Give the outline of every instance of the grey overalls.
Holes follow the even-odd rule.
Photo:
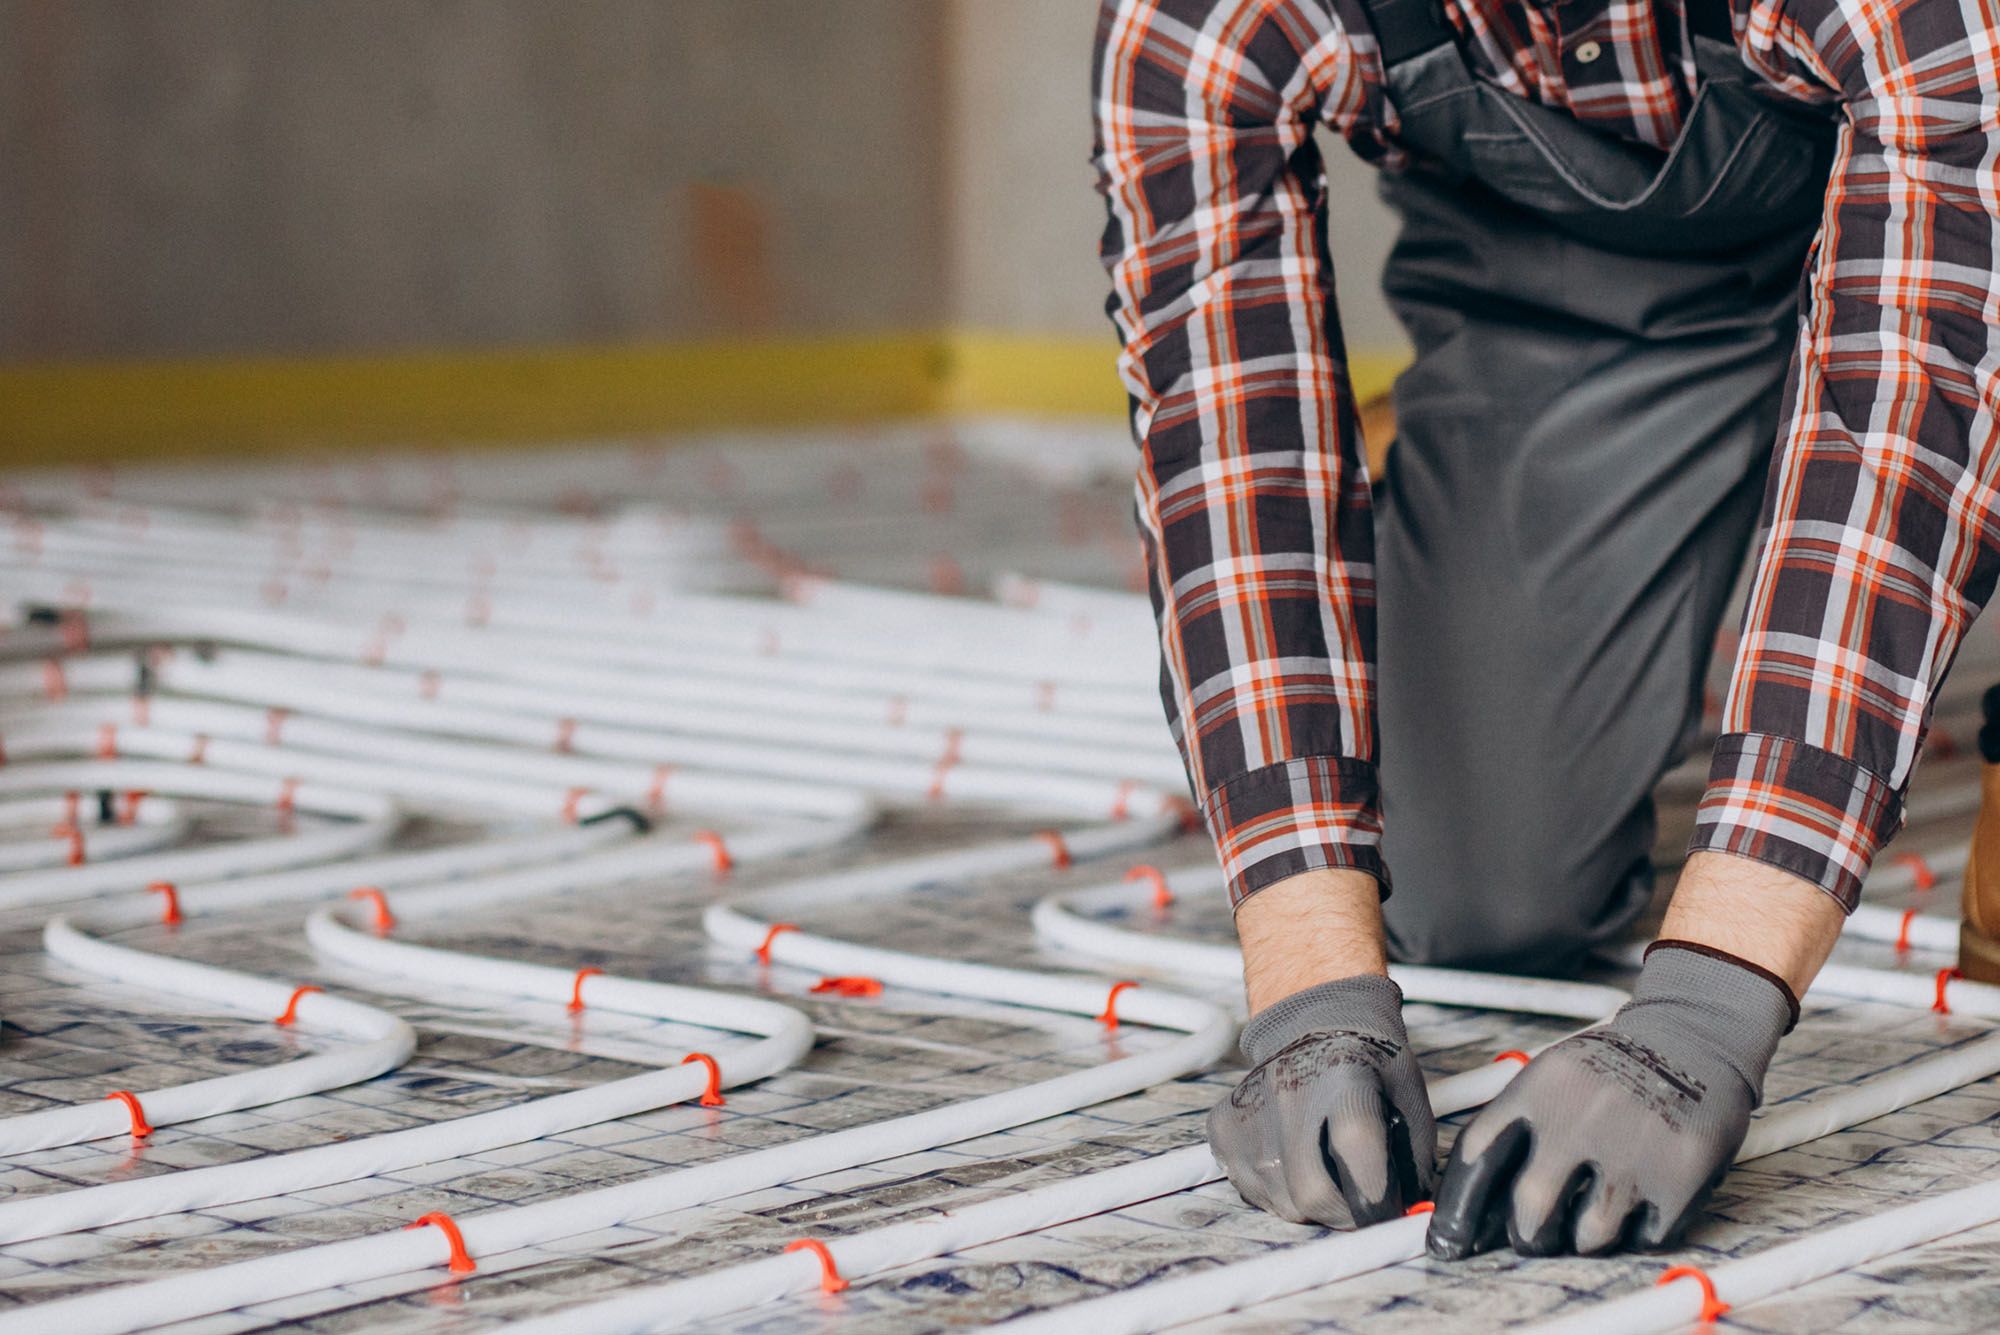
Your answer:
[[[1833,137],[1831,119],[1763,95],[1729,43],[1696,38],[1701,84],[1680,138],[1670,153],[1612,137],[1485,83],[1469,72],[1443,19],[1421,0],[1370,3],[1412,171],[1382,180],[1403,225],[1383,282],[1416,352],[1394,389],[1398,434],[1377,497],[1381,757],[1388,861],[1396,889],[1383,908],[1397,958],[1538,971],[1573,968],[1589,945],[1621,932],[1646,906],[1653,886],[1654,784],[1697,737],[1709,650],[1756,517],[1796,331],[1798,286],[1819,220]],[[1727,35],[1720,5],[1696,23]]]

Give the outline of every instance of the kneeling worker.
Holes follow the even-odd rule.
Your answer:
[[[1993,182],[2000,57],[1974,6],[1907,0],[1104,0],[1094,65],[1095,159],[1109,214],[1102,246],[1142,460],[1136,493],[1163,649],[1162,694],[1234,900],[1252,1016],[1241,1041],[1252,1070],[1210,1119],[1213,1149],[1247,1200],[1291,1219],[1365,1225],[1436,1193],[1430,1250],[1454,1258],[1506,1242],[1527,1254],[1663,1245],[1685,1226],[1740,1145],[1770,1062],[1880,847],[1897,831],[1936,689],[2000,571],[2000,191]],[[1687,862],[1630,1004],[1608,1023],[1539,1055],[1462,1133],[1438,1182],[1433,1119],[1385,959],[1560,973],[1629,928],[1654,889],[1652,788],[1697,738],[1706,659],[1761,510],[1759,546],[1722,726]],[[1325,123],[1378,166],[1401,229],[1383,282],[1415,350],[1396,388],[1397,441],[1371,501],[1327,256],[1326,190],[1313,135]]]

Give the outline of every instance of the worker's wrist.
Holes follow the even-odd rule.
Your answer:
[[[1346,868],[1324,868],[1298,874],[1270,886],[1238,908],[1236,925],[1243,952],[1247,1000],[1253,1013],[1311,987],[1352,977],[1387,975],[1378,885],[1369,874]]]
[[[1309,1034],[1332,1032],[1358,1033],[1402,1044],[1408,1040],[1401,1014],[1402,994],[1397,984],[1383,975],[1367,974],[1324,983],[1286,997],[1254,1013],[1242,1031],[1238,1046],[1250,1065],[1258,1065]]]
[[[1660,937],[1693,943],[1770,973],[1793,998],[1803,996],[1836,941],[1846,917],[1836,902],[1810,881],[1752,858],[1713,852],[1691,854],[1683,870],[1659,933]]]

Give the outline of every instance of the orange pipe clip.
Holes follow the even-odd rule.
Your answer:
[[[1720,1300],[1710,1277],[1700,1267],[1688,1266],[1677,1266],[1667,1269],[1655,1283],[1662,1286],[1682,1278],[1693,1278],[1699,1283],[1702,1293],[1702,1304],[1698,1319],[1704,1325],[1711,1324],[1731,1310],[1730,1305]]]
[[[1938,970],[1936,977],[1935,999],[1931,1010],[1941,1015],[1950,1015],[1951,1011],[1946,998],[1946,987],[1949,982],[1964,977],[1963,971],[1955,967],[1947,967]]]
[[[129,1090],[115,1090],[106,1095],[105,1099],[123,1102],[130,1116],[132,1136],[136,1139],[142,1139],[152,1134],[155,1128],[147,1122],[140,1101]]]
[[[1173,902],[1174,896],[1168,886],[1163,873],[1156,867],[1149,864],[1138,864],[1129,869],[1124,879],[1128,881],[1145,880],[1150,882],[1154,888],[1152,903],[1155,909],[1163,911]]]
[[[761,964],[768,967],[772,962],[771,950],[773,942],[778,935],[784,932],[796,932],[800,930],[794,923],[780,922],[770,926],[762,942],[753,953]]]
[[[700,1063],[706,1067],[708,1074],[708,1083],[698,1102],[702,1107],[717,1107],[724,1106],[726,1102],[720,1092],[720,1077],[719,1068],[714,1058],[708,1054],[696,1052],[686,1056],[681,1064]]]
[[[1115,982],[1108,995],[1105,1010],[1096,1017],[1106,1028],[1115,1030],[1120,1024],[1116,1012],[1116,1003],[1121,992],[1138,987],[1138,982],[1130,980]]]
[[[1528,1064],[1531,1059],[1525,1052],[1518,1050],[1508,1050],[1500,1053],[1493,1060],[1497,1062],[1508,1060],[1516,1060],[1524,1066]]]
[[[1894,856],[1891,861],[1896,864],[1911,867],[1914,888],[1920,892],[1927,892],[1934,888],[1938,881],[1937,875],[1922,856],[1914,852],[1904,852]]]
[[[178,900],[177,888],[174,884],[166,881],[154,881],[147,886],[148,893],[160,893],[165,895],[166,903],[162,921],[166,926],[178,926],[184,919]]]
[[[1054,867],[1059,870],[1069,868],[1072,864],[1071,854],[1061,834],[1053,829],[1036,832],[1036,837],[1048,843],[1052,851]]]
[[[378,935],[385,935],[395,928],[396,922],[383,892],[379,887],[366,886],[351,890],[349,895],[351,899],[370,901],[374,908],[373,928]]]
[[[831,993],[849,997],[869,997],[881,995],[885,987],[879,979],[861,976],[830,976],[822,978],[808,990],[814,994]]]
[[[406,1229],[416,1229],[435,1225],[445,1236],[449,1249],[448,1269],[455,1274],[465,1274],[475,1272],[478,1267],[467,1250],[460,1229],[449,1215],[442,1212],[431,1212],[406,1225]]]
[[[1114,821],[1123,821],[1129,818],[1129,800],[1132,792],[1140,786],[1137,781],[1128,778],[1120,781],[1115,794],[1109,818]]]
[[[838,1293],[849,1287],[848,1282],[839,1275],[834,1259],[825,1244],[815,1239],[799,1239],[787,1245],[784,1250],[788,1253],[802,1250],[811,1252],[818,1258],[821,1269],[820,1288],[827,1293]]]
[[[297,1021],[297,1009],[299,1002],[304,995],[311,993],[322,993],[324,989],[315,985],[303,985],[298,987],[291,993],[284,1011],[274,1019],[273,1023],[282,1027],[289,1027]]]
[[[713,830],[702,829],[694,832],[691,837],[709,848],[713,857],[714,869],[717,873],[726,873],[731,870],[733,863],[721,835]]]
[[[572,1014],[579,1013],[586,1008],[582,996],[582,986],[585,979],[590,976],[603,975],[605,971],[601,968],[594,966],[586,966],[576,971],[571,997],[565,1009]]]

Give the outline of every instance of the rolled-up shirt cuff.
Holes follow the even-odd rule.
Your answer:
[[[1380,852],[1382,824],[1377,771],[1372,762],[1337,756],[1311,756],[1288,760],[1234,776],[1208,793],[1203,813],[1215,843],[1233,906],[1238,907],[1260,889],[1290,876],[1314,869],[1347,868],[1367,872],[1379,881],[1386,898],[1390,880]]]
[[[1705,792],[1700,804],[1689,851],[1715,851],[1751,858],[1794,874],[1822,888],[1849,913],[1857,905],[1863,881],[1877,852],[1897,832],[1903,821],[1903,796],[1877,775],[1836,754],[1793,739],[1758,733],[1733,733],[1718,739]]]

